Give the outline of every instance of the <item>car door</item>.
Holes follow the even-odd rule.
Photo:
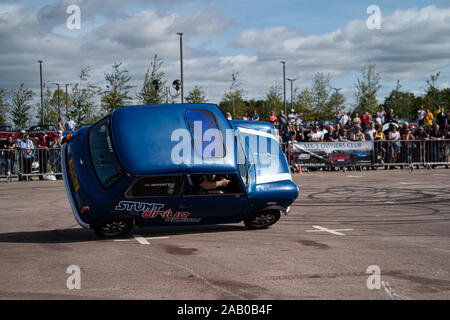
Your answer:
[[[237,222],[241,220],[243,214],[248,210],[248,198],[241,183],[236,174],[216,175],[210,175],[220,179],[225,179],[230,181],[227,187],[206,191],[199,187],[199,180],[209,175],[199,174],[192,174],[186,176],[183,195],[178,210],[188,213],[188,216],[198,223],[209,223],[214,224],[218,223]]]
[[[170,224],[174,218],[178,217],[178,209],[180,202],[181,193],[184,181],[184,175],[160,175],[156,176],[138,177],[125,193],[126,201],[122,201],[121,205],[134,215],[139,225],[159,225]]]

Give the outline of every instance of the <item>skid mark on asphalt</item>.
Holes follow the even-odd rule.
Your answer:
[[[165,245],[164,247],[167,253],[175,255],[191,255],[195,253],[195,252],[199,250],[195,248],[189,248],[181,247],[173,245]]]
[[[186,271],[202,281],[208,286],[222,293],[240,300],[245,300],[246,298],[239,294],[233,292],[215,284],[211,281],[201,275],[194,270],[186,266],[165,260],[166,259],[155,258],[155,257],[140,253],[136,253],[128,251],[113,248],[112,250],[119,251],[126,254],[138,256],[160,263],[162,263]]]
[[[321,249],[329,249],[330,247],[326,244],[325,244],[310,240],[299,240],[298,243],[303,244],[301,245],[306,246],[315,247]]]
[[[399,294],[395,293],[393,289],[391,287],[388,282],[381,281],[381,285],[385,293],[393,300],[410,300],[410,298],[406,296]]]

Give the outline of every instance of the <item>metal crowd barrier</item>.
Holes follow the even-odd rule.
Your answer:
[[[4,178],[9,182],[16,177],[20,180],[29,180],[33,177],[39,177],[39,179],[48,180],[54,180],[62,178],[61,163],[61,148],[37,148],[32,150],[18,149],[0,149],[0,179]]]
[[[320,148],[318,147],[326,145],[319,142],[310,142],[307,144],[317,144],[318,148],[302,149],[291,148],[288,144],[282,144],[288,163],[294,171],[298,170],[298,166],[306,168],[338,168],[342,169],[349,168],[357,168],[369,167],[373,168],[382,167],[388,168],[392,167],[411,168],[433,168],[437,166],[445,166],[448,168],[450,164],[450,140],[446,139],[434,140],[429,139],[427,140],[380,140],[371,142],[373,145],[370,151],[353,149],[347,150],[333,150],[333,148]],[[325,142],[330,146],[342,144],[341,142]]]

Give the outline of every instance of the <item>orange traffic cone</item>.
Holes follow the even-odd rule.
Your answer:
[[[298,174],[302,174],[302,171],[301,166],[299,163],[298,170]]]

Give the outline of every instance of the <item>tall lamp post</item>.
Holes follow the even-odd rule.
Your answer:
[[[283,87],[284,93],[283,97],[284,105],[284,111],[285,117],[287,113],[286,100],[286,71],[285,67],[286,63],[285,61],[281,61],[279,62],[283,64]]]
[[[180,64],[181,82],[181,103],[184,103],[184,84],[183,65],[183,46],[182,39],[183,33],[179,32],[177,33],[180,37]]]
[[[337,104],[338,92],[343,88],[333,88],[334,91],[335,89],[335,113],[337,113]]]
[[[62,118],[61,117],[60,102],[60,84],[58,83],[52,83],[55,84],[57,86],[58,96],[57,105],[58,103],[58,119]]]
[[[287,78],[288,81],[290,81],[291,89],[291,109],[293,109],[293,82],[298,79],[294,78],[296,79],[293,79]]]
[[[72,85],[70,84],[65,84],[65,105],[66,117],[67,120],[68,116],[68,92],[67,90],[68,86]]]
[[[39,124],[43,125],[44,123],[44,115],[43,98],[43,84],[42,69],[42,65],[43,61],[41,60],[36,61],[40,64],[40,89],[41,107],[41,123]]]

